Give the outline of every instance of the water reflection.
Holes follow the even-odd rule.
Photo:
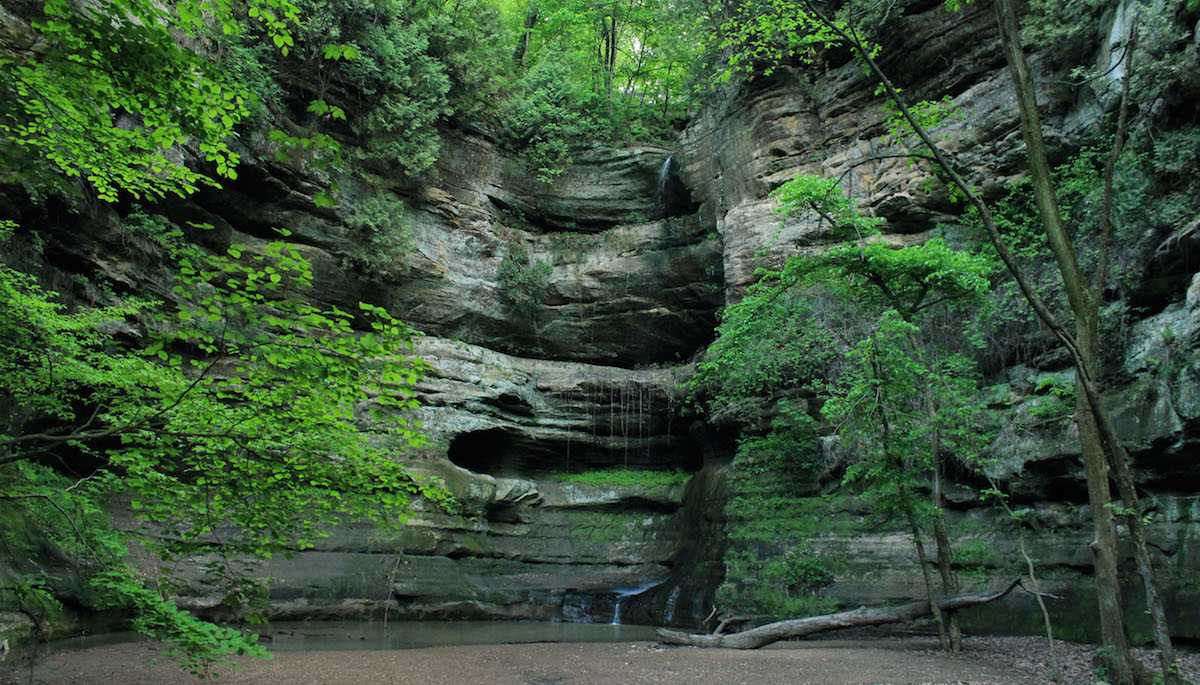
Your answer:
[[[654,638],[655,627],[598,623],[471,621],[390,621],[385,628],[383,622],[288,621],[271,623],[254,628],[270,651],[387,650],[459,645],[518,644],[546,642],[626,642],[649,641]],[[127,632],[83,637],[57,641],[51,646],[55,650],[77,649],[146,639],[138,633]]]
[[[454,621],[390,621],[385,629],[383,622],[277,622],[262,627],[261,634],[271,649],[281,651],[314,651],[356,649],[370,650],[407,649],[433,646],[530,643],[543,642],[621,642],[653,639],[655,628],[647,626],[546,622]]]

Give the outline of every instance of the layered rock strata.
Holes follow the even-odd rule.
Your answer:
[[[827,237],[815,218],[781,223],[769,192],[799,172],[839,178],[866,210],[888,220],[884,239],[897,243],[923,240],[939,229],[970,241],[944,186],[925,165],[896,157],[913,144],[889,130],[884,102],[858,66],[831,52],[813,65],[788,67],[740,86],[692,121],[675,152],[651,146],[583,149],[556,183],[543,185],[477,131],[446,131],[436,182],[420,186],[386,180],[351,179],[343,206],[320,209],[313,201],[323,182],[270,163],[248,164],[227,188],[153,207],[181,225],[198,221],[215,227],[193,237],[215,249],[274,238],[274,227],[287,227],[317,272],[316,300],[346,306],[360,300],[378,303],[426,333],[415,351],[432,366],[418,390],[431,446],[411,458],[413,472],[443,481],[459,502],[452,513],[418,505],[408,526],[384,533],[349,522],[315,548],[269,564],[273,616],[355,616],[482,617],[626,620],[691,625],[709,613],[724,551],[723,478],[733,442],[714,429],[681,420],[676,412],[686,361],[712,339],[717,309],[745,292],[759,266],[777,266],[793,251],[819,249]],[[1192,276],[1186,251],[1195,244],[1195,228],[1146,232],[1136,249],[1153,257],[1136,281],[1154,284],[1140,302],[1152,317],[1133,323],[1108,393],[1122,428],[1135,445],[1138,474],[1154,492],[1153,533],[1177,608],[1195,605],[1197,524],[1194,444],[1198,417],[1195,309],[1179,301]],[[932,2],[888,31],[883,64],[915,100],[950,94],[957,113],[936,130],[943,146],[990,198],[1021,173],[1021,138],[987,3],[976,1],[954,16]],[[996,443],[997,472],[1030,515],[1056,590],[1086,594],[1087,532],[1076,440],[1066,416],[1041,423],[1039,382],[1047,373],[1070,379],[1060,358],[1002,373],[1012,425]],[[44,228],[51,245],[44,254],[24,254],[53,286],[83,300],[104,295],[73,287],[71,274],[101,275],[123,290],[169,295],[169,277],[105,209],[86,222],[5,194],[0,206]],[[828,516],[829,533],[813,538],[817,553],[840,557],[845,563],[827,592],[848,604],[912,598],[918,585],[903,537],[878,528],[869,514],[848,503]],[[1073,91],[1041,79],[1049,141],[1057,148],[1092,134],[1112,97],[1112,76]],[[684,469],[695,474],[688,484],[665,487],[571,485],[564,477],[583,470]],[[365,196],[394,203],[396,237],[411,244],[387,259],[353,221],[353,206]],[[966,495],[954,504],[957,518],[987,530],[963,534],[1010,558],[1015,540],[988,504]],[[501,265],[517,248],[550,270],[525,307],[500,278]],[[218,614],[217,597],[197,582],[185,592],[184,602]],[[1046,77],[1048,63],[1035,53],[1034,68]],[[1107,40],[1097,51],[1107,65]]]

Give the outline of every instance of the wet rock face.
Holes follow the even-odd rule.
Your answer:
[[[698,470],[713,448],[674,415],[678,383],[688,372],[685,367],[635,370],[515,357],[454,341],[424,337],[413,352],[432,366],[416,388],[421,406],[412,418],[422,422],[431,445],[408,464],[413,476],[441,483],[455,500],[448,510],[422,500],[414,501],[410,518],[396,531],[348,521],[311,549],[263,563],[258,574],[272,578],[269,615],[275,618],[368,618],[386,611],[394,618],[515,619],[693,623],[715,585],[710,574],[700,585],[690,562],[695,545],[720,544],[720,494],[686,485],[590,485],[567,482],[569,474],[617,469]],[[222,594],[192,574],[179,600],[207,616],[223,617]],[[650,589],[671,580],[665,594],[623,600],[624,618],[617,613],[620,591]],[[710,519],[701,536],[696,518]]]
[[[608,623],[620,619],[617,606],[621,591],[635,595],[668,579],[689,528],[680,525],[676,511],[688,499],[684,485],[596,486],[566,483],[550,478],[536,480],[501,478],[471,472],[442,461],[412,467],[415,476],[440,480],[456,500],[449,511],[418,501],[408,522],[397,530],[382,530],[358,523],[340,527],[313,549],[296,554],[292,560],[269,560],[259,572],[272,578],[270,615],[275,618],[367,618],[386,610],[395,618],[528,618]],[[195,575],[182,594],[186,605],[209,614],[219,614],[219,597]],[[649,620],[647,613],[627,611],[627,615]],[[679,618],[691,621],[691,614],[681,608]]]
[[[711,450],[674,415],[678,384],[687,369],[626,369],[514,357],[457,342],[426,337],[413,352],[431,363],[432,369],[417,388],[421,407],[416,413],[434,445],[427,459],[409,466],[416,477],[436,479],[455,497],[450,512],[418,501],[411,519],[398,531],[382,532],[355,525],[339,528],[327,541],[289,561],[269,561],[261,572],[274,578],[271,595],[273,617],[366,617],[387,609],[391,616],[413,618],[527,618],[597,622],[694,622],[716,584],[711,576],[696,584],[691,562],[695,545],[720,544],[719,522],[700,531],[696,518],[721,519],[721,494],[690,485],[585,485],[563,481],[568,474],[605,469],[698,470]],[[198,610],[213,602],[209,589],[197,582],[187,593]],[[672,583],[656,601],[654,590]]]
[[[703,447],[690,432],[690,425],[675,415],[682,395],[676,386],[691,373],[687,367],[629,370],[620,368],[514,357],[478,347],[428,337],[419,342],[414,353],[432,364],[433,370],[417,386],[421,406],[413,416],[423,424],[431,442],[445,445],[443,454],[456,464],[475,472],[500,477],[535,477],[609,468],[662,470],[681,469],[698,470],[703,462]]]

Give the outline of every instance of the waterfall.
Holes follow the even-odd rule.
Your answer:
[[[629,408],[630,402],[628,397],[632,394],[629,390],[629,384],[622,380],[620,383],[620,438],[623,441],[625,449],[625,468],[629,470]]]
[[[612,625],[621,625],[621,606],[622,602],[631,597],[639,595],[661,584],[665,580],[657,580],[632,588],[617,590],[614,594],[614,609],[613,618],[611,622]]]
[[[654,433],[655,426],[654,423],[654,390],[652,387],[647,389],[646,398],[646,402],[647,406],[645,410],[646,420],[646,438],[645,442],[647,463],[651,463],[652,447],[652,442],[651,437]]]
[[[609,435],[609,446],[613,445],[615,434],[615,408],[616,404],[615,385],[615,380],[613,376],[609,374],[608,378],[609,396],[609,417],[608,421]]]
[[[664,217],[666,212],[664,205],[665,194],[666,188],[670,175],[671,166],[673,162],[673,156],[668,156],[661,166],[658,174],[654,197],[654,204],[659,218]]]
[[[591,375],[589,378],[591,382],[591,397],[588,402],[588,420],[591,430],[591,444],[594,448],[600,444],[597,413],[599,403],[603,397],[603,379],[598,375]]]
[[[681,589],[681,587],[677,585],[672,590],[672,591],[668,597],[664,611],[664,618],[667,623],[673,620],[675,613],[677,600],[678,600]]]
[[[572,431],[568,420],[566,423],[566,469],[567,473],[570,473],[571,456],[571,435]],[[570,411],[573,392],[570,388],[566,392],[566,399],[565,403],[566,409],[566,413]]]
[[[643,384],[638,381],[637,388],[637,437],[639,444],[643,441],[643,420],[644,416],[643,411]]]

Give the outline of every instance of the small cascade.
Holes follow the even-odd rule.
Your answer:
[[[637,440],[640,445],[643,441],[643,420],[644,416],[643,407],[643,402],[644,388],[642,384],[638,382],[637,387]]]
[[[571,474],[571,446],[572,430],[568,427],[566,430],[566,472]],[[565,403],[568,408],[571,406],[573,391],[569,388],[566,392],[566,401]]]
[[[672,590],[667,600],[664,610],[664,618],[667,623],[670,623],[674,618],[677,603],[681,589],[677,584]]]
[[[630,404],[629,397],[631,394],[627,383],[623,381],[621,385],[620,400],[621,435],[623,443],[623,467],[628,470],[629,440],[629,408]]]
[[[671,167],[673,160],[673,156],[668,156],[660,168],[657,179],[654,197],[654,202],[656,213],[659,218],[665,216],[665,208],[664,203],[667,185],[670,177]]]
[[[663,580],[657,580],[637,587],[616,591],[614,594],[614,607],[613,618],[611,622],[612,625],[621,625],[621,606],[623,602],[629,598],[639,595],[661,584]]]
[[[643,411],[643,415],[646,417],[645,444],[647,462],[649,462],[652,456],[652,451],[651,447],[652,443],[651,436],[654,435],[653,415],[654,407],[654,394],[653,389],[647,389],[646,396],[646,406]]]
[[[609,410],[608,423],[609,435],[608,435],[610,447],[613,444],[615,436],[615,421],[616,399],[616,380],[611,376],[607,379],[609,392],[608,403]]]

